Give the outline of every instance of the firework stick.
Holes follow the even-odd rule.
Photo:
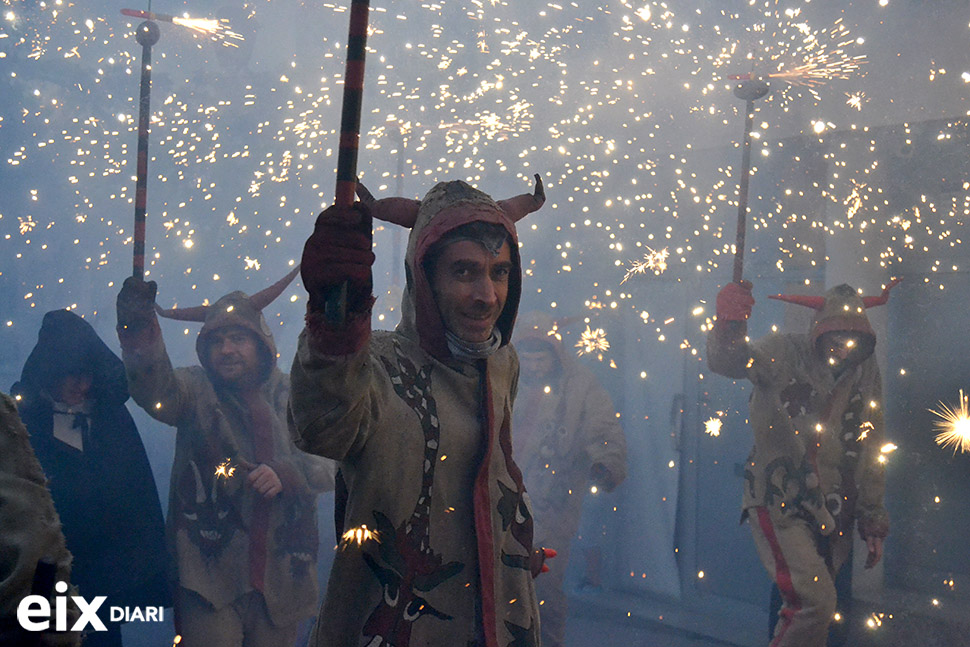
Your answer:
[[[751,133],[754,115],[754,101],[768,93],[768,85],[761,79],[750,79],[739,83],[734,90],[735,95],[746,101],[746,109],[742,146],[742,164],[739,189],[737,228],[733,274],[733,281],[739,284],[742,280],[745,244],[751,159]]]
[[[357,181],[357,162],[360,134],[360,122],[363,90],[369,6],[369,0],[352,0],[347,47],[340,139],[337,164],[337,174],[335,194],[335,206],[349,208],[354,204]],[[347,283],[344,283],[330,291],[325,300],[324,313],[328,323],[342,325],[346,316]],[[369,230],[369,223],[364,223]]]
[[[147,20],[138,26],[136,33],[136,39],[142,46],[139,112],[135,206],[133,240],[133,277],[144,279],[144,267],[147,189],[148,152],[150,117],[151,68],[151,48],[158,41],[160,34],[158,27],[154,22]]]

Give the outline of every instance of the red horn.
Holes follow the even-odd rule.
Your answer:
[[[256,310],[261,311],[276,299],[297,275],[300,270],[300,263],[297,266],[281,279],[272,285],[264,289],[250,297],[250,301]]]
[[[779,300],[798,305],[809,307],[815,310],[821,310],[825,302],[825,298],[821,296],[791,295],[786,295],[779,294],[775,295],[769,295],[768,298],[772,299]]]
[[[863,302],[866,309],[877,306],[885,305],[888,301],[890,290],[902,280],[900,279],[892,279],[882,291],[879,297],[863,297]]]
[[[182,308],[163,309],[156,302],[155,309],[157,315],[165,318],[184,321],[200,322],[204,322],[208,306],[201,306]]]
[[[545,201],[544,185],[539,174],[535,174],[535,188],[533,194],[524,194],[508,199],[498,201],[498,205],[513,222],[517,222],[529,214],[541,208]]]
[[[372,216],[380,220],[396,224],[408,228],[413,228],[417,218],[420,201],[406,198],[395,197],[376,200],[364,185],[358,182],[356,192],[361,201],[369,210]]]

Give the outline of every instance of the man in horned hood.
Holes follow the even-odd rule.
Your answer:
[[[518,360],[509,343],[522,286],[515,221],[540,207],[545,198],[538,175],[535,194],[498,202],[462,181],[438,183],[421,201],[394,198],[376,201],[360,186],[361,201],[353,209],[329,208],[321,214],[303,252],[302,273],[310,301],[292,370],[291,421],[302,449],[338,460],[346,485],[346,501],[337,501],[346,538],[337,554],[312,641],[318,647],[450,645],[489,647],[538,645],[539,617],[533,581],[548,553],[533,549],[531,510],[518,466],[512,461],[511,410],[518,377]],[[372,279],[370,216],[411,228],[405,261],[407,282],[402,305],[402,320],[395,331],[371,331]],[[332,316],[327,307],[339,286],[345,286],[346,316]]]
[[[823,647],[836,609],[835,577],[850,552],[854,524],[868,548],[867,568],[880,561],[890,524],[884,503],[884,467],[880,454],[884,436],[883,409],[880,372],[873,353],[876,336],[866,315],[866,308],[886,303],[891,283],[880,297],[862,297],[849,285],[834,286],[824,297],[775,296],[771,297],[813,308],[816,312],[809,334],[771,334],[750,344],[746,339],[746,323],[754,303],[749,282],[727,284],[716,297],[717,320],[707,339],[708,364],[712,371],[734,379],[749,378],[753,386],[749,407],[755,442],[744,472],[743,517],[748,519],[760,559],[780,590],[782,602],[771,646]]]
[[[236,290],[209,306],[162,310],[155,305],[156,284],[128,277],[117,299],[118,329],[131,396],[151,417],[177,428],[166,534],[177,565],[176,628],[187,647],[276,646],[293,644],[301,621],[313,616],[317,599],[316,564],[317,550],[316,493],[333,487],[333,463],[298,451],[289,434],[285,420],[290,381],[277,367],[276,345],[261,312],[296,277],[297,268],[279,282],[251,297]],[[155,312],[165,317],[204,323],[195,344],[201,366],[172,369]]]

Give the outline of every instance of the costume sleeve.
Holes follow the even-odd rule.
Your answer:
[[[281,460],[272,461],[269,465],[277,472],[285,490],[295,489],[308,493],[320,493],[334,490],[336,467],[335,462],[329,459],[304,453],[296,450],[291,456]]]
[[[183,370],[177,371],[173,369],[156,319],[148,328],[135,335],[119,333],[130,394],[135,402],[154,418],[170,426],[177,426],[189,410],[193,390],[188,373]]]
[[[16,627],[17,607],[22,599],[31,593],[38,562],[42,560],[55,564],[55,581],[69,581],[72,557],[66,546],[59,519],[56,513],[43,471],[30,445],[27,432],[20,420],[12,400],[7,396],[0,393],[0,555],[4,556],[0,561],[0,619],[9,620]],[[80,633],[43,632],[40,644],[49,645],[77,645],[80,641]],[[69,625],[78,617],[76,608],[69,604]]]
[[[374,421],[379,417],[379,401],[373,376],[383,370],[376,367],[369,351],[372,340],[352,354],[335,356],[323,355],[317,342],[309,339],[312,333],[305,329],[300,334],[297,351],[290,374],[291,391],[288,412],[288,420],[297,446],[305,452],[341,461],[356,455],[366,443]]]
[[[747,377],[747,370],[751,356],[749,346],[746,340],[747,326],[745,322],[735,321],[717,321],[707,337],[707,363],[710,370],[725,377],[739,379]]]
[[[607,476],[604,481],[607,491],[611,491],[625,479],[627,471],[626,448],[625,437],[610,396],[595,380],[591,380],[585,390],[583,414],[581,425],[586,442],[586,451],[595,472],[597,465],[601,465]]]
[[[871,359],[866,365],[862,379],[862,391],[867,400],[864,405],[863,425],[868,431],[859,460],[857,481],[858,493],[857,509],[858,527],[863,539],[870,536],[885,537],[889,534],[889,516],[884,504],[885,478],[885,466],[882,460],[882,448],[885,444],[884,407],[882,396],[881,376],[875,359]]]

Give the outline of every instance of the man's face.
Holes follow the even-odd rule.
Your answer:
[[[524,382],[531,383],[540,382],[550,377],[556,364],[556,360],[553,352],[550,348],[549,350],[518,350],[518,356],[520,361],[521,375]]]
[[[218,330],[210,334],[208,344],[208,362],[210,367],[221,380],[229,384],[240,385],[255,380],[259,371],[259,345],[252,333],[241,327],[233,326]]]
[[[859,335],[849,332],[837,331],[823,334],[818,340],[818,348],[824,362],[834,371],[839,371],[859,355],[860,351],[860,340]]]
[[[459,240],[445,247],[440,256],[430,279],[437,306],[447,329],[467,342],[485,342],[490,338],[495,324],[504,307],[508,295],[509,277],[513,269],[509,242],[504,242],[498,254],[494,256],[481,244],[470,240]]]
[[[62,378],[57,387],[55,395],[53,394],[54,399],[70,406],[76,406],[82,404],[87,398],[93,382],[93,376],[88,373],[81,373],[66,376]]]

